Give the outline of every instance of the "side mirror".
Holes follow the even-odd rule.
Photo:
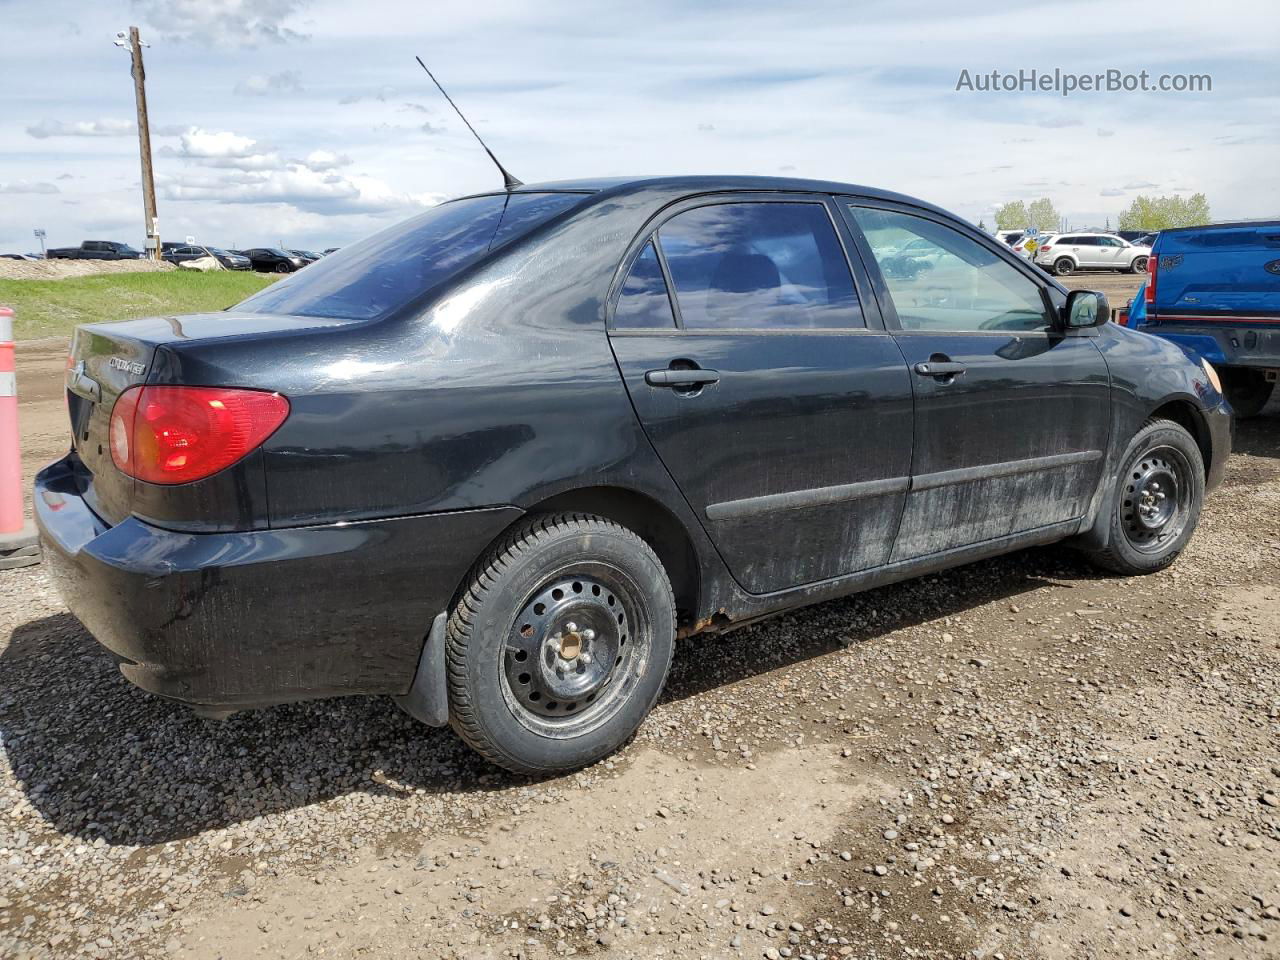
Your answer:
[[[1076,329],[1100,326],[1108,322],[1111,317],[1111,310],[1106,295],[1102,292],[1082,290],[1074,290],[1069,293],[1065,304],[1062,309],[1062,322],[1065,329]]]

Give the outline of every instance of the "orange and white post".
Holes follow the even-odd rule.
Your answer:
[[[13,327],[14,311],[0,305],[0,569],[29,565],[40,561],[39,550],[33,525],[25,519],[17,409],[15,354]]]

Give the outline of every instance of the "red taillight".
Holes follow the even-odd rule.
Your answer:
[[[1157,276],[1158,258],[1154,255],[1149,255],[1147,261],[1147,269],[1148,279],[1145,290],[1145,303],[1149,306],[1154,305],[1155,297]]]
[[[1047,244],[1040,247],[1040,250],[1045,252],[1049,251],[1053,246]]]
[[[238,388],[165,386],[135,386],[118,396],[110,418],[109,440],[113,462],[123,472],[139,480],[157,484],[181,484],[205,478],[231,465],[258,447],[285,421],[290,409],[288,400],[279,394]]]

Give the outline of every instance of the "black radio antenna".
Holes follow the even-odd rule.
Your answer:
[[[502,175],[505,188],[509,192],[524,184],[508,171],[498,160],[466,118],[456,104],[427,67],[420,57],[414,57],[432,81],[485,151]]]

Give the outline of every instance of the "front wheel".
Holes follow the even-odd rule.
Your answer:
[[[463,739],[489,761],[519,774],[538,775],[574,770],[603,758],[628,741],[659,697],[672,657],[676,623],[672,590],[664,568],[650,547],[630,530],[605,519],[584,514],[533,517],[516,527],[479,563],[451,615],[446,630],[446,664],[451,724]]]
[[[281,262],[276,264],[274,272],[282,274],[288,273],[292,270],[289,264]]]
[[[1193,437],[1179,424],[1165,420],[1150,420],[1137,432],[1120,462],[1122,467],[1104,509],[1108,511],[1109,539],[1106,549],[1089,555],[1094,562],[1108,571],[1129,575],[1147,574],[1166,568],[1176,559],[1194,532],[1204,500],[1205,470],[1201,453]]]
[[[1137,274],[1144,273],[1147,268],[1147,257],[1143,256],[1139,256],[1134,258],[1127,271],[1132,274]]]
[[[1062,257],[1054,262],[1054,271],[1057,276],[1066,276],[1071,274],[1075,268],[1073,261],[1067,257]]]

